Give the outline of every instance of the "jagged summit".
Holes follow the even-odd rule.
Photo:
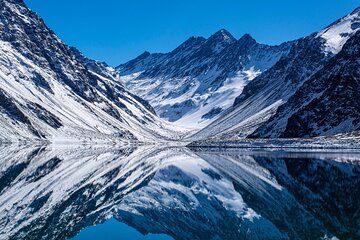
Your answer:
[[[197,42],[203,42],[207,39],[201,36],[193,36],[189,38],[184,42],[184,44],[188,43],[186,44]]]
[[[212,35],[210,36],[208,40],[211,41],[224,41],[228,43],[232,43],[236,41],[236,40],[230,32],[225,29],[220,29],[220,30],[216,32]]]
[[[256,40],[250,35],[252,34],[247,33],[243,35],[238,41],[255,41],[256,43]]]
[[[292,43],[287,43],[280,46],[270,46],[258,43],[247,33],[237,41],[226,29],[221,29],[208,38],[198,37],[191,37],[177,48],[169,53],[163,54],[151,54],[144,58],[139,57],[122,65],[117,68],[120,77],[127,88],[148,100],[155,108],[159,116],[183,126],[199,127],[214,119],[233,104],[234,97],[242,91],[243,86],[267,69],[288,52]]]
[[[142,53],[133,60],[136,61],[142,60],[150,56],[152,54],[148,51],[145,51]]]
[[[193,36],[189,38],[178,47],[170,53],[173,54],[174,54],[178,52],[185,51],[191,49],[195,47],[198,47],[203,44],[206,40],[204,37]]]
[[[248,45],[255,44],[258,42],[249,34],[247,33],[243,35],[237,42],[241,44],[246,44]]]

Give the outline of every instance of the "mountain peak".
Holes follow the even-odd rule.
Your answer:
[[[352,13],[340,19],[318,33],[317,37],[320,37],[325,40],[325,52],[335,54],[339,53],[346,42],[346,41],[360,29],[360,7],[355,9]]]
[[[360,13],[360,7],[357,7],[357,8],[353,10],[353,12],[349,15],[353,15],[359,13]]]
[[[232,43],[236,41],[236,40],[232,35],[232,34],[225,29],[221,29],[215,33],[211,36],[210,36],[209,40],[213,40],[221,42],[225,42]]]
[[[223,28],[219,30],[214,34],[219,34],[231,36],[231,33],[225,29]]]
[[[206,39],[200,36],[193,36],[189,38],[183,43],[191,44],[194,43],[202,42]]]
[[[256,40],[249,34],[247,33],[243,35],[238,41],[238,42],[248,44],[253,44],[257,43]]]
[[[189,38],[178,47],[172,52],[173,54],[178,52],[181,51],[192,49],[194,47],[202,44],[206,39],[202,37],[194,36],[193,36]]]
[[[139,55],[136,59],[144,59],[151,55],[152,54],[148,51],[144,51],[143,53]]]

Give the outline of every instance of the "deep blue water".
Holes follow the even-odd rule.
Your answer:
[[[81,231],[77,236],[72,239],[75,240],[136,240],[171,240],[174,238],[161,234],[155,234],[143,235],[134,229],[130,227],[123,223],[121,223],[113,219],[109,219],[105,223],[95,226],[89,227]]]

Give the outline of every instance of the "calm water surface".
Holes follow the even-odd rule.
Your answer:
[[[72,239],[77,240],[108,239],[144,239],[148,240],[183,239],[354,239],[360,239],[360,154],[355,152],[262,151],[249,149],[225,151],[204,149],[170,148],[157,148],[153,146],[133,147],[77,146],[11,146],[0,146],[0,239]]]

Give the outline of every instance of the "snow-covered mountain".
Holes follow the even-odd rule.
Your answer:
[[[207,39],[200,37],[191,37],[177,48],[171,52],[164,54],[157,53],[153,54],[146,52],[135,59],[121,65],[116,69],[123,83],[128,90],[148,100],[155,109],[159,116],[181,126],[200,128],[210,123],[233,104],[235,98],[242,92],[244,87],[258,75],[274,65],[280,58],[288,53],[292,42],[286,43],[276,46],[270,46],[258,43],[247,33],[237,41],[228,31],[222,29]]]
[[[154,110],[147,102],[125,90],[123,86],[114,78],[114,70],[103,63],[87,59],[77,50],[66,45],[46,26],[41,18],[33,12],[29,10],[22,0],[1,0],[0,6],[0,141],[37,140],[50,140],[54,141],[66,139],[77,140],[108,140],[115,139],[150,140],[168,138],[176,135],[174,128],[156,116]]]
[[[2,0],[0,6],[0,142],[26,140],[73,141],[101,141],[126,140],[155,141],[180,139],[185,133],[178,125],[195,128],[206,127],[187,139],[192,140],[208,138],[237,139],[247,137],[309,137],[321,135],[329,135],[360,130],[359,104],[357,100],[359,69],[359,50],[360,8],[319,32],[295,41],[273,46],[258,43],[247,33],[237,41],[227,30],[221,30],[208,38],[192,37],[170,53],[162,54],[151,54],[146,52],[137,58],[114,69],[102,62],[89,59],[76,49],[66,45],[45,25],[42,19],[33,12],[20,0]]]
[[[282,58],[272,67],[249,83],[235,101],[234,106],[211,124],[193,136],[198,139],[211,137],[226,139],[237,139],[249,136],[254,133],[253,137],[300,137],[335,134],[358,129],[359,118],[356,113],[357,99],[351,89],[356,89],[358,76],[358,69],[357,62],[359,58],[357,51],[357,32],[360,28],[360,9],[356,9],[354,12],[332,24],[323,30],[298,40],[293,44],[288,54]],[[349,42],[348,47],[345,42]]]
[[[0,151],[0,239],[13,240],[28,239],[68,239],[74,236],[83,228],[102,223],[112,217],[144,233],[163,233],[177,239],[329,239],[333,236],[343,239],[357,239],[359,235],[358,211],[359,201],[357,194],[359,190],[359,163],[341,161],[341,155],[310,154],[246,153],[197,151],[196,154],[187,149],[175,148],[155,148],[151,146],[143,146],[139,148],[122,148],[91,146],[2,146]]]
[[[323,68],[301,86],[296,92],[285,104],[281,106],[273,117],[260,128],[256,130],[252,137],[287,137],[285,138],[302,137],[330,136],[340,133],[346,133],[360,130],[360,61],[360,32],[358,32],[348,40],[341,51],[334,57],[327,62]]]

